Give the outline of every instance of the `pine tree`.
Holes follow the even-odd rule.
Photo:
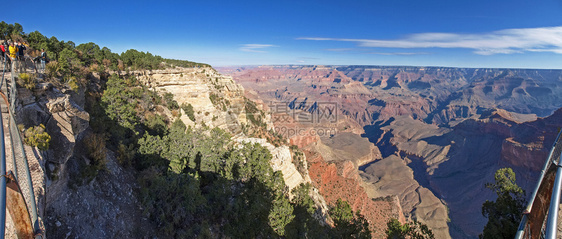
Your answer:
[[[514,238],[518,226],[521,213],[524,207],[524,191],[515,183],[516,179],[515,174],[511,168],[503,168],[496,171],[495,176],[495,183],[487,183],[486,187],[496,192],[497,196],[496,201],[486,201],[482,207],[482,214],[489,220],[480,236],[480,238]]]

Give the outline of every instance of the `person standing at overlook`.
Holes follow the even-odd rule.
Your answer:
[[[20,73],[24,71],[25,69],[25,63],[24,52],[26,49],[25,45],[23,43],[19,42],[18,43],[17,47],[18,49],[18,54],[17,54],[19,70]]]
[[[0,51],[2,56],[2,60],[5,61],[3,65],[2,64],[2,68],[4,73],[6,70],[6,62],[9,61],[8,54],[9,54],[8,49],[8,47],[6,41],[4,41],[0,46]]]
[[[13,71],[14,69],[14,73],[18,71],[20,67],[21,62],[20,64],[19,49],[19,42],[15,41],[14,42],[13,46],[14,44],[15,54],[14,63],[13,67],[14,65]]]
[[[16,56],[18,50],[16,46],[15,47],[14,42],[11,42],[9,48],[9,56],[12,62],[12,70],[14,70],[15,69],[17,64],[16,61],[17,61]]]
[[[6,51],[4,41],[1,45],[0,43],[0,54],[2,58],[2,61],[6,56]]]
[[[45,53],[44,48],[41,49],[40,60],[41,64],[40,68],[43,73],[45,69],[45,65],[47,58],[46,51]]]

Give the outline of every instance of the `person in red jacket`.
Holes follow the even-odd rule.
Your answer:
[[[0,51],[1,59],[3,63],[9,59],[7,59],[6,50],[7,48],[5,44],[7,43],[3,42],[4,43],[0,44]],[[1,65],[3,66],[3,71],[5,71],[5,68],[6,64]]]
[[[4,59],[5,55],[5,46],[3,42],[1,45],[0,43],[0,56],[2,57],[2,61]]]

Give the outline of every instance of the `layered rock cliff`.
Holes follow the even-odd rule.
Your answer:
[[[234,134],[241,133],[241,124],[246,124],[246,115],[244,111],[245,102],[244,99],[244,88],[240,85],[235,83],[231,77],[222,75],[211,68],[176,68],[178,69],[155,70],[156,71],[138,73],[138,78],[151,89],[156,91],[172,93],[178,104],[191,104],[194,110],[196,122],[192,122],[184,111],[181,118],[186,125],[190,125],[200,127],[204,124],[211,128],[218,127],[229,131]]]

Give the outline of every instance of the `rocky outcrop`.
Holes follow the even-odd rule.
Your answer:
[[[507,138],[502,142],[501,153],[501,160],[507,163],[517,167],[527,168],[533,171],[537,172],[541,170],[544,164],[540,159],[546,159],[548,156],[548,151],[549,149],[542,144],[533,142],[533,143],[524,144],[516,141],[512,138]]]
[[[51,116],[46,123],[46,129],[51,136],[51,144],[52,146],[48,152],[53,156],[49,157],[49,161],[61,165],[66,163],[74,153],[74,147],[77,141],[81,139],[83,133],[89,126],[89,114],[72,101],[70,99],[70,95],[64,95],[50,100],[46,103],[46,107]],[[37,113],[40,114],[41,110]]]
[[[242,133],[242,125],[248,124],[245,109],[246,100],[244,96],[244,88],[233,81],[231,77],[222,75],[210,68],[179,68],[138,73],[139,80],[154,90],[164,93],[168,92],[173,94],[176,101],[180,104],[191,104],[195,113],[195,122],[191,121],[182,110],[182,119],[186,125],[197,127],[205,125],[211,128],[216,127],[222,128],[235,135],[234,140],[238,142],[257,143],[268,149],[272,155],[271,165],[273,170],[282,172],[285,183],[291,196],[291,190],[301,184],[311,182],[310,177],[307,172],[306,160],[304,160],[304,171],[299,171],[293,163],[293,156],[288,146],[274,146],[265,139],[259,138],[249,138]],[[328,208],[324,199],[314,187],[310,195],[319,209],[315,216],[325,225],[328,221]],[[264,120],[268,129],[272,128],[271,116],[266,113]],[[263,104],[257,104],[258,110],[267,111],[267,105]],[[313,137],[307,141],[315,141]]]
[[[367,167],[361,175],[363,179],[367,193],[370,197],[374,198],[392,196],[397,196],[404,213],[410,217],[427,225],[433,232],[437,238],[450,238],[448,223],[448,214],[446,206],[427,188],[420,185],[414,178],[414,173],[412,169],[406,165],[405,160],[395,155],[392,155],[384,159],[375,162]]]
[[[373,238],[385,238],[386,224],[392,217],[398,219],[402,222],[406,222],[404,217],[400,204],[395,196],[373,198],[368,195],[362,186],[359,174],[355,166],[350,161],[331,163],[325,162],[321,155],[317,153],[309,151],[304,151],[310,166],[309,173],[314,186],[318,189],[320,194],[324,196],[327,204],[332,205],[339,199],[347,201],[352,207],[353,211],[359,211],[368,221],[372,232]]]
[[[106,159],[107,171],[100,171],[96,179],[85,185],[68,186],[69,182],[68,176],[64,175],[55,183],[47,189],[46,226],[50,234],[46,236],[53,238],[106,238],[110,237],[129,238],[136,238],[146,235],[154,234],[153,228],[148,219],[142,214],[142,210],[135,194],[136,180],[132,172],[124,169],[117,162],[114,153],[108,152]],[[142,230],[142,236],[138,232]]]
[[[336,161],[350,161],[356,168],[372,162],[376,160],[382,159],[381,153],[377,146],[373,145],[368,139],[356,134],[348,132],[343,132],[330,137],[321,138],[320,141],[313,146],[322,156],[327,162]]]
[[[43,87],[39,87],[32,92],[25,89],[19,89],[18,99],[20,103],[16,111],[17,121],[28,127],[44,124],[51,138],[49,151],[41,152],[34,148],[25,146],[34,185],[38,211],[47,229],[47,237],[56,238],[77,238],[94,237],[98,238],[113,237],[133,238],[138,236],[137,229],[142,227],[144,231],[151,231],[151,226],[142,215],[142,211],[133,193],[136,183],[134,175],[117,164],[113,153],[109,151],[106,160],[106,170],[100,172],[96,179],[85,185],[80,184],[70,175],[79,173],[83,166],[79,161],[84,161],[82,141],[84,134],[88,131],[90,116],[80,105],[84,100],[84,95],[71,92],[63,93],[49,85]],[[76,103],[75,99],[79,99],[80,103]]]
[[[200,127],[205,124],[211,128],[218,127],[226,130],[234,134],[241,133],[241,125],[246,123],[244,92],[244,88],[240,85],[235,83],[231,77],[222,75],[211,68],[177,68],[175,69],[158,70],[147,72],[137,73],[139,79],[151,89],[164,93],[172,93],[180,106],[183,104],[191,104],[194,110],[195,122],[192,122],[182,110],[182,119],[186,125]]]

